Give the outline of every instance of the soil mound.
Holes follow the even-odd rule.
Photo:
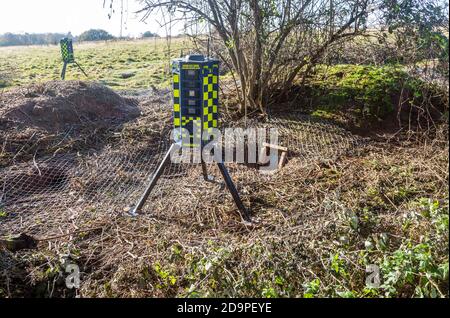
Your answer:
[[[123,98],[110,89],[100,84],[90,82],[74,81],[53,81],[47,83],[14,89],[0,95],[0,126],[18,127],[38,127],[51,132],[61,132],[77,126],[96,125],[105,123],[109,125],[128,121],[139,116],[140,112],[137,106],[137,102],[129,98]]]

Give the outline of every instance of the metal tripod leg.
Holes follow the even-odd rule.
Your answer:
[[[129,212],[133,216],[137,216],[140,212],[145,204],[149,196],[156,185],[163,172],[166,165],[170,163],[171,155],[172,152],[175,148],[176,144],[172,144],[172,145],[161,163],[156,171],[153,176],[144,193],[133,210]]]
[[[214,182],[215,180],[214,176],[210,175],[208,175],[207,167],[205,162],[202,159],[202,167],[203,177],[205,181],[210,182]]]
[[[230,192],[241,214],[241,216],[245,221],[250,222],[252,221],[249,213],[243,204],[241,200],[237,190],[228,172],[228,171],[223,163],[218,163],[218,166],[221,173],[224,179],[228,189]]]
[[[61,75],[61,79],[64,80],[65,80],[65,77],[68,63],[66,62],[64,62],[64,63]]]
[[[79,64],[80,63],[74,62],[86,77],[88,77],[88,76],[84,70]]]

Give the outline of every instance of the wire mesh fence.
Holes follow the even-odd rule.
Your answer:
[[[20,233],[26,233],[39,236],[57,235],[65,232],[68,228],[76,230],[94,226],[98,220],[123,216],[141,195],[146,183],[152,175],[170,146],[169,134],[170,128],[169,124],[161,133],[159,139],[126,139],[97,151],[84,154],[70,153],[45,157],[7,167],[0,170],[0,210],[2,214],[0,221],[0,235],[5,236]],[[183,163],[179,164],[173,163],[166,167],[162,177],[143,211],[143,217],[170,217],[188,223],[191,218],[195,218],[199,224],[210,221],[217,222],[216,209],[221,208],[231,212],[235,210],[231,196],[221,183],[220,174],[214,165],[208,165],[209,173],[215,176],[218,182],[214,184],[204,182],[202,175],[201,165]],[[289,116],[273,116],[267,121],[250,123],[250,127],[278,128],[281,145],[288,148],[288,163],[284,169],[289,170],[290,165],[297,167],[307,166],[325,160],[335,160],[340,156],[356,149],[364,141],[341,128],[322,120],[317,120],[305,115],[290,114]],[[276,176],[262,175],[258,169],[250,168],[244,164],[231,163],[227,165],[246,205],[252,205],[249,195],[253,186],[263,186],[265,182]]]

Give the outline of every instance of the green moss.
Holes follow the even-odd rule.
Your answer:
[[[317,109],[319,110],[315,110],[312,114],[311,113],[312,117],[318,118],[329,119],[333,119],[335,116],[335,114],[331,111],[326,110],[322,109]]]
[[[407,74],[402,66],[395,65],[378,67],[366,65],[336,65],[331,67],[323,66],[318,66],[312,79],[307,84],[315,105],[319,105],[313,113],[314,117],[333,118],[336,113],[344,112],[348,114],[352,114],[359,118],[370,119],[383,119],[394,112],[397,102],[402,90],[414,99],[421,99],[421,89],[424,84],[421,80],[412,78]]]

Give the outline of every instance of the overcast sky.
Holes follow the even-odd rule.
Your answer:
[[[115,1],[116,5],[116,12],[110,21],[108,18],[109,8],[103,8],[103,0],[0,0],[0,34],[8,32],[17,33],[38,33],[55,32],[66,33],[70,31],[73,35],[77,35],[91,28],[99,28],[104,29],[117,37],[120,32],[120,0]],[[156,21],[159,17],[151,17],[145,22],[140,22],[140,18],[133,13],[140,7],[135,0],[124,0],[124,20],[128,23],[124,26],[123,35],[137,36],[146,31],[150,31],[155,32],[163,36],[165,32]],[[176,35],[177,31],[173,29],[172,34]],[[128,5],[128,15],[126,11]]]

